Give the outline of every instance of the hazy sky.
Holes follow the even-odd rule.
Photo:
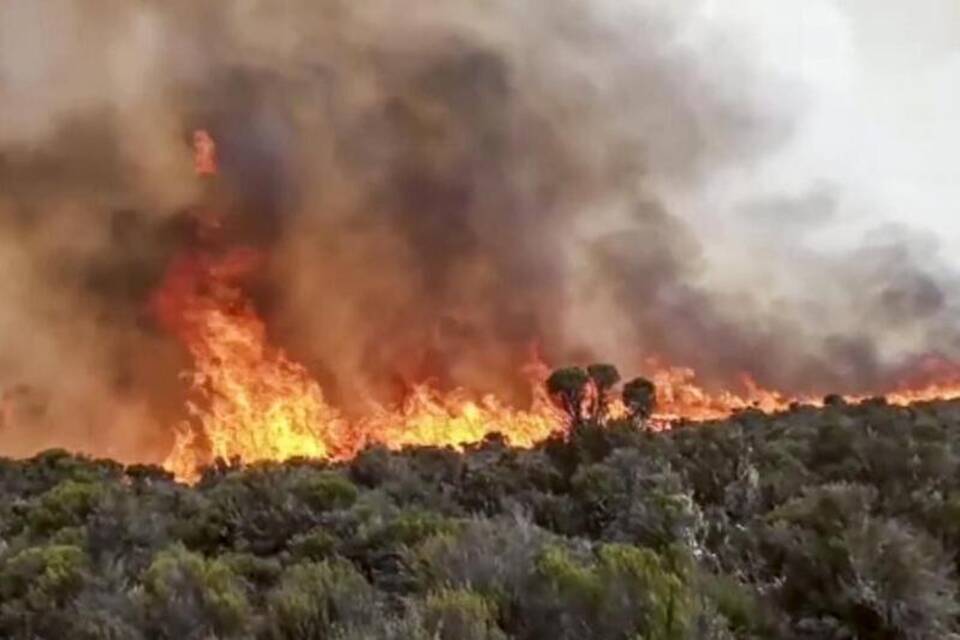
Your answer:
[[[767,92],[782,92],[780,100],[798,107],[795,133],[781,152],[738,175],[717,175],[711,183],[711,203],[724,202],[714,213],[728,215],[730,208],[764,192],[786,192],[802,197],[806,192],[822,190],[836,199],[831,230],[844,229],[843,238],[852,238],[887,219],[938,235],[946,254],[960,250],[960,163],[957,158],[960,140],[960,3],[955,0],[805,0],[801,2],[758,0],[706,0],[699,5],[701,37],[720,37],[716,46],[746,51],[767,71]],[[784,81],[782,87],[769,79],[778,76]]]

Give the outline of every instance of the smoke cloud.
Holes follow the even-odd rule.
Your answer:
[[[522,399],[522,368],[535,344],[550,363],[605,359],[638,373],[649,356],[694,367],[715,384],[731,383],[741,371],[791,391],[857,391],[890,384],[918,358],[935,352],[950,358],[959,349],[954,278],[927,239],[886,226],[836,248],[828,230],[843,196],[827,183],[772,194],[760,185],[721,216],[705,214],[707,186],[726,174],[748,175],[792,140],[805,105],[799,85],[757,65],[748,47],[727,46],[739,33],[733,25],[714,30],[696,2],[678,9],[645,2],[554,0],[530,3],[460,0],[417,4],[303,0],[230,2],[171,1],[70,3],[11,0],[0,5],[0,252],[4,306],[0,314],[0,389],[5,390],[0,451],[19,455],[43,446],[70,446],[128,459],[162,457],[183,397],[177,373],[188,366],[180,347],[158,329],[145,306],[171,257],[188,243],[184,212],[203,205],[224,210],[232,240],[264,249],[270,266],[250,287],[275,339],[312,370],[338,405],[359,412],[369,402],[395,399],[404,385],[426,379]],[[202,184],[191,172],[191,131],[206,128],[217,142],[221,170],[214,184]]]

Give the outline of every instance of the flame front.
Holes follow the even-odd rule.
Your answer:
[[[564,422],[543,391],[544,366],[534,368],[535,403],[528,412],[507,407],[492,396],[475,399],[462,391],[443,395],[424,385],[415,387],[403,405],[397,408],[374,406],[366,417],[349,424],[325,399],[321,388],[304,367],[268,342],[266,328],[242,288],[243,278],[260,267],[261,256],[254,250],[240,248],[224,253],[199,249],[181,255],[170,265],[163,283],[151,300],[153,313],[163,327],[181,341],[191,356],[189,418],[175,428],[175,442],[164,466],[181,478],[194,479],[198,468],[218,458],[248,461],[284,459],[297,456],[333,459],[347,458],[369,443],[381,443],[395,448],[407,445],[460,445],[478,442],[492,432],[500,432],[514,446],[533,446]],[[202,178],[217,174],[215,140],[205,131],[196,131],[193,138],[195,172]],[[219,234],[220,218],[211,211],[199,211],[196,220],[200,234]]]
[[[518,447],[530,447],[544,440],[557,430],[562,429],[565,422],[561,413],[551,404],[540,379],[534,382],[534,401],[530,410],[519,410],[506,405],[491,394],[475,400],[464,390],[443,394],[425,385],[416,386],[403,405],[396,409],[375,406],[370,416],[360,421],[360,431],[365,434],[365,441],[380,443],[392,448],[401,448],[405,446],[459,446],[477,443],[492,433],[500,433],[510,445]]]
[[[535,398],[529,410],[514,409],[493,396],[475,397],[463,390],[443,394],[426,385],[415,386],[402,406],[390,408],[377,405],[363,418],[349,422],[325,400],[322,390],[306,369],[268,341],[266,328],[243,289],[243,278],[260,267],[261,256],[255,251],[241,248],[225,252],[197,249],[179,256],[170,266],[163,284],[152,298],[152,309],[162,326],[182,342],[191,356],[189,418],[176,428],[174,445],[164,465],[181,479],[195,479],[198,468],[220,458],[246,461],[281,460],[298,456],[331,459],[348,459],[369,443],[379,443],[395,449],[410,445],[459,446],[476,443],[495,431],[513,446],[532,447],[569,423],[550,401],[543,384],[549,368],[538,362],[529,370]],[[663,429],[678,420],[701,421],[724,418],[749,407],[769,413],[788,409],[793,403],[822,404],[817,397],[793,396],[761,387],[749,375],[742,375],[742,392],[725,391],[710,393],[697,383],[693,369],[665,366],[653,360],[646,362],[645,371],[656,386],[656,411],[649,423]],[[960,398],[960,366],[932,360],[919,372],[925,377],[902,384],[885,396],[890,403],[904,405],[919,401]],[[202,130],[194,135],[196,173],[200,176],[216,175],[216,148],[211,136]],[[200,231],[218,235],[220,218],[203,211],[197,220]],[[619,417],[627,412],[621,402],[610,401],[608,416]],[[858,402],[866,396],[849,396],[847,401]]]
[[[657,388],[655,422],[665,424],[679,420],[703,421],[724,419],[739,411],[754,409],[770,414],[787,410],[795,404],[823,406],[823,397],[810,395],[794,395],[762,387],[749,374],[742,374],[741,380],[743,391],[739,393],[727,390],[711,393],[697,384],[695,371],[689,368],[662,366],[651,360],[648,364],[652,380]],[[847,403],[856,404],[873,397],[882,397],[890,404],[901,406],[922,402],[960,398],[960,367],[950,362],[931,361],[924,379],[904,380],[892,389],[877,393],[841,396]]]
[[[400,407],[373,406],[366,417],[350,422],[326,402],[320,386],[303,366],[291,360],[284,351],[269,344],[265,326],[242,288],[242,278],[257,269],[260,258],[253,250],[237,249],[222,255],[199,251],[182,255],[170,265],[164,284],[153,297],[154,313],[161,323],[185,345],[192,359],[190,417],[177,427],[174,446],[164,465],[182,479],[194,479],[198,468],[218,458],[247,461],[280,460],[298,456],[331,459],[349,459],[367,444],[378,443],[395,449],[413,445],[462,446],[479,442],[492,433],[500,433],[512,446],[531,447],[569,423],[549,399],[543,384],[548,368],[542,364],[531,367],[530,375],[535,397],[530,410],[512,408],[491,395],[475,398],[463,389],[444,394],[426,385],[415,386]],[[770,413],[787,409],[794,403],[821,405],[821,399],[810,396],[792,396],[758,386],[749,376],[742,377],[743,392],[722,391],[712,394],[697,384],[694,370],[648,362],[647,368],[656,387],[656,410],[650,424],[664,429],[677,420],[702,421],[725,418],[748,407]],[[960,375],[937,371],[940,380],[885,394],[889,403],[904,405],[920,401],[960,397]],[[617,401],[610,402],[610,416],[623,416],[626,409]],[[867,396],[846,396],[849,402],[859,402]]]
[[[182,479],[193,479],[198,468],[218,458],[248,461],[285,459],[298,456],[332,459],[347,459],[368,443],[380,443],[395,448],[411,445],[462,445],[479,442],[490,433],[499,432],[514,446],[531,446],[547,437],[563,423],[562,417],[549,401],[539,378],[532,410],[524,411],[508,407],[491,395],[475,400],[464,391],[442,394],[424,385],[415,388],[401,408],[374,407],[368,416],[351,424],[326,402],[320,387],[303,366],[291,360],[282,350],[268,344],[265,326],[241,288],[240,280],[257,267],[258,255],[248,250],[236,250],[221,257],[199,251],[181,256],[170,265],[164,284],[153,297],[153,311],[161,323],[185,345],[192,359],[190,417],[177,427],[174,446],[164,465]]]

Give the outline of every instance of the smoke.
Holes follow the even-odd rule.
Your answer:
[[[269,267],[251,287],[275,339],[314,371],[337,404],[359,412],[369,401],[390,399],[407,384],[425,379],[518,397],[522,366],[534,344],[554,363],[590,359],[611,360],[635,372],[649,355],[695,367],[716,383],[728,382],[742,371],[789,390],[848,391],[890,383],[916,356],[957,350],[952,275],[925,240],[891,229],[834,246],[828,232],[844,197],[829,184],[771,193],[755,184],[708,212],[718,179],[751,175],[793,141],[807,105],[802,82],[762,67],[747,46],[730,45],[746,34],[740,26],[712,22],[702,2],[667,9],[662,3],[558,0],[529,3],[465,0],[421,4],[301,0],[279,2],[43,2],[11,0],[0,5],[0,254],[4,270],[0,388],[7,389],[0,449],[15,454],[56,443],[127,458],[163,455],[165,429],[182,404],[176,374],[186,366],[183,354],[145,312],[145,300],[185,241],[184,210],[213,205],[226,212],[233,242],[259,245],[269,254]],[[198,127],[212,132],[221,166],[216,185],[207,189],[192,175],[190,133]]]

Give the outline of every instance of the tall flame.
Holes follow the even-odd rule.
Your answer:
[[[250,461],[301,456],[334,459],[349,458],[370,442],[397,448],[409,445],[457,446],[478,442],[497,431],[513,446],[528,447],[546,438],[567,422],[547,396],[543,383],[548,370],[542,363],[530,368],[535,400],[527,411],[509,407],[493,396],[477,398],[463,390],[443,394],[426,385],[416,386],[400,407],[373,406],[367,417],[350,422],[326,402],[321,388],[305,368],[269,342],[265,326],[243,289],[242,280],[260,266],[261,256],[253,250],[240,248],[221,253],[194,249],[173,261],[151,304],[158,321],[184,344],[192,359],[190,417],[176,428],[175,443],[164,465],[182,479],[194,479],[198,468],[218,458]],[[785,410],[794,403],[821,404],[817,398],[793,396],[764,388],[744,374],[741,392],[725,391],[710,393],[697,383],[693,369],[664,366],[651,359],[645,368],[656,387],[656,411],[650,424],[665,427],[679,419],[698,421],[724,418],[750,407],[769,413]],[[885,396],[893,404],[960,397],[960,366],[931,360],[922,380],[913,380]],[[216,174],[216,147],[209,133],[200,130],[194,135],[196,173],[204,177]],[[610,406],[610,416],[622,415],[626,409],[615,401]],[[218,219],[205,211],[199,223]],[[850,396],[847,400],[854,403],[864,398]]]
[[[257,255],[242,249],[218,258],[199,253],[181,256],[170,266],[164,286],[154,295],[153,306],[160,321],[185,344],[195,364],[190,383],[194,397],[189,406],[192,419],[178,426],[175,446],[165,465],[180,477],[191,477],[197,467],[215,458],[278,459],[299,456],[341,458],[356,450],[356,442],[344,420],[325,401],[320,387],[302,366],[290,360],[283,351],[268,345],[265,327],[236,280],[256,265]]]

